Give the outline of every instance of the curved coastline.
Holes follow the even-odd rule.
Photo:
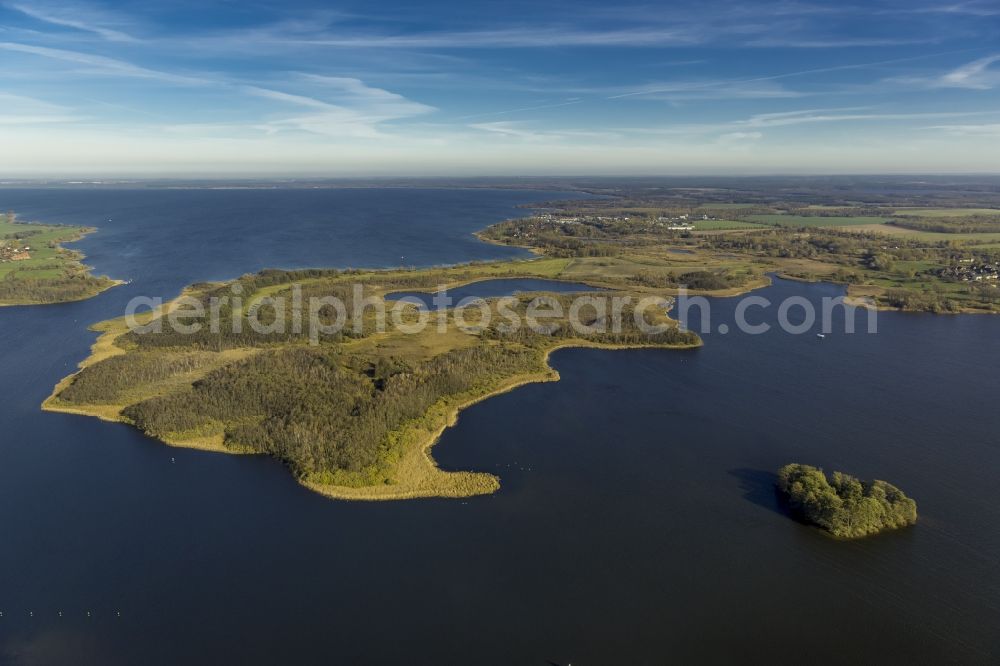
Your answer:
[[[335,499],[363,501],[379,501],[436,497],[466,497],[493,493],[501,488],[501,478],[487,472],[456,472],[441,470],[430,452],[446,430],[456,424],[463,410],[496,396],[511,392],[522,386],[537,383],[558,382],[561,378],[558,372],[548,364],[552,352],[569,348],[589,348],[609,350],[648,349],[690,349],[700,347],[703,343],[695,345],[617,345],[579,341],[558,344],[546,350],[543,361],[547,367],[547,371],[514,376],[494,389],[451,404],[432,406],[429,414],[444,410],[440,415],[442,422],[434,429],[429,431],[416,425],[403,425],[401,436],[415,435],[419,438],[404,455],[413,457],[411,463],[423,469],[419,484],[399,484],[357,487],[325,485],[299,479],[300,483],[311,490]]]

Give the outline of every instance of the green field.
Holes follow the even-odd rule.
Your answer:
[[[699,206],[697,210],[737,210],[739,209],[769,207],[764,204],[744,203],[707,203]]]
[[[18,260],[0,259],[0,305],[24,305],[72,301],[92,297],[117,283],[105,277],[95,278],[81,262],[82,254],[63,248],[61,244],[77,240],[94,229],[79,227],[15,222],[10,215],[0,215],[0,246],[6,252],[24,250],[30,255],[30,259]]]
[[[862,233],[872,232],[902,239],[960,244],[964,242],[974,242],[979,247],[990,247],[985,243],[1000,243],[1000,232],[950,233],[927,231],[920,231],[889,224],[879,224],[869,225],[851,225],[850,231]]]
[[[898,208],[894,211],[896,215],[923,217],[954,217],[977,216],[1000,216],[1000,209],[978,208]]]
[[[695,230],[731,230],[746,229],[761,228],[762,225],[756,223],[730,220],[696,220],[694,223]]]
[[[776,215],[752,215],[747,217],[749,221],[768,225],[794,228],[805,227],[833,227],[863,225],[883,224],[885,220],[880,217],[820,217],[774,214]]]
[[[13,242],[22,243],[30,248],[31,259],[17,262],[8,262],[0,263],[0,279],[13,271],[30,273],[33,278],[45,279],[63,276],[65,259],[61,256],[57,247],[59,243],[75,240],[86,230],[78,227],[72,227],[34,224],[12,223],[0,216],[0,245]],[[8,236],[27,233],[32,234],[19,241],[7,240]]]

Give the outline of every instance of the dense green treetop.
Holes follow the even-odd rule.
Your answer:
[[[884,481],[863,482],[847,474],[835,471],[830,478],[819,468],[801,464],[789,464],[780,469],[778,484],[793,508],[807,520],[838,537],[855,538],[914,524],[917,518],[916,503],[896,487]]]

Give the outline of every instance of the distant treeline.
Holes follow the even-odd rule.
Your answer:
[[[4,234],[0,236],[0,240],[23,240],[41,234],[41,230],[26,228],[25,230]]]
[[[875,206],[853,206],[812,208],[807,206],[795,206],[794,205],[775,205],[774,208],[782,210],[791,215],[806,217],[817,217],[821,218],[828,217],[875,217],[885,215],[886,209]]]
[[[983,215],[978,215],[947,217],[901,216],[890,219],[889,224],[900,227],[919,231],[930,232],[959,234],[974,233],[995,233],[1000,232],[1000,209],[995,216]]]
[[[842,472],[834,472],[829,480],[821,469],[807,465],[789,463],[779,471],[778,485],[794,510],[807,520],[839,537],[855,538],[914,524],[917,519],[916,503],[896,487],[884,481],[863,482]]]

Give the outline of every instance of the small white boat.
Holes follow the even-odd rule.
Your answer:
[[[821,333],[818,333],[817,336],[819,338],[825,338],[825,334]]]

